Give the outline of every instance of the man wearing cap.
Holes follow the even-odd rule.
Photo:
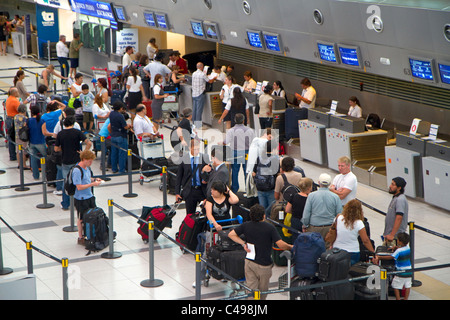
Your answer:
[[[324,239],[335,218],[342,210],[342,203],[339,196],[329,190],[329,187],[332,181],[330,175],[323,173],[319,177],[319,186],[318,190],[309,194],[306,201],[302,220],[304,232],[317,232],[321,234]],[[327,243],[326,247],[330,247]]]
[[[389,205],[385,220],[385,228],[383,234],[386,243],[393,241],[397,234],[402,232],[406,232],[407,228],[408,218],[408,204],[404,191],[406,185],[406,181],[401,177],[394,177],[389,187],[389,193],[393,195],[393,197]]]

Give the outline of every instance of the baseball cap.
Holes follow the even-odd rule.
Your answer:
[[[331,183],[331,176],[325,173],[322,173],[319,177],[319,183],[324,186],[329,186]]]

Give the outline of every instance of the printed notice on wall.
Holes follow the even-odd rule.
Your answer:
[[[127,46],[131,46],[133,47],[135,52],[137,52],[139,48],[139,44],[138,29],[130,28],[125,28],[120,31],[116,32],[116,53],[120,55],[123,55]]]

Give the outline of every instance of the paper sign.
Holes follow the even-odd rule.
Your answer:
[[[247,252],[246,258],[250,260],[254,260],[256,256],[255,245],[253,244],[247,243],[247,247],[250,251],[251,252]]]
[[[415,135],[417,134],[417,132],[419,125],[421,121],[421,119],[415,118],[412,123],[410,130],[410,134]]]

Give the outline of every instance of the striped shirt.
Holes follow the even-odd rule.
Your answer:
[[[397,249],[392,255],[394,257],[397,271],[398,270],[410,270],[411,268],[411,263],[410,259],[411,253],[409,245],[405,246]],[[406,272],[398,275],[398,276],[403,277],[411,277],[412,273],[410,272]]]

